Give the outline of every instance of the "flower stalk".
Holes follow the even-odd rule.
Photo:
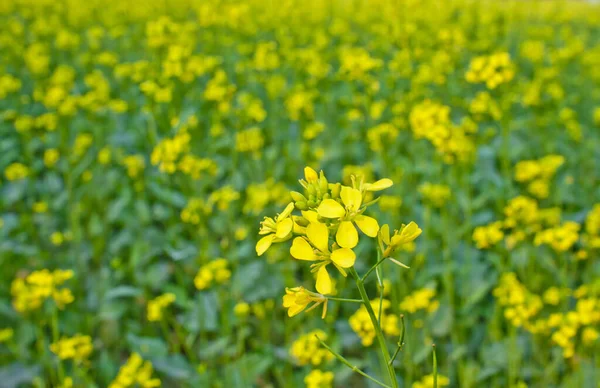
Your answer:
[[[354,268],[349,271],[355,279],[357,287],[374,328],[379,347],[379,349],[385,363],[389,378],[393,388],[398,388],[398,384],[396,378],[394,369],[390,362],[390,357],[384,336],[379,323],[371,305],[370,300],[366,292],[363,279],[359,277]]]

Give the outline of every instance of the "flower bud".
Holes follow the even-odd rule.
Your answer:
[[[295,202],[305,201],[307,200],[304,196],[304,195],[296,191],[291,191],[290,194],[292,198]]]
[[[294,203],[296,204],[295,205],[296,209],[301,210],[308,210],[308,206],[306,201],[298,201]]]
[[[322,193],[323,193],[327,192],[328,188],[328,182],[322,170],[320,173],[319,184],[319,188]]]
[[[306,181],[310,183],[317,181],[319,178],[315,170],[308,166],[304,168],[304,172]]]

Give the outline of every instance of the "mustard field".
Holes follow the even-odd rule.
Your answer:
[[[585,1],[289,0],[172,0],[2,0],[0,8],[0,387],[78,387],[335,388],[539,387],[599,388],[600,374],[600,5]]]

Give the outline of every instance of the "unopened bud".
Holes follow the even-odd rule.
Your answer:
[[[323,172],[323,171],[320,172],[319,185],[320,191],[324,193],[327,192],[328,188],[328,182]]]
[[[292,198],[295,202],[304,201],[308,200],[304,197],[304,195],[296,191],[291,191],[290,194]]]
[[[308,210],[307,202],[305,201],[298,201],[294,203],[296,204],[295,205],[296,209],[301,210]]]

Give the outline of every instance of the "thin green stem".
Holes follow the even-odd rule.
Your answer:
[[[371,273],[373,271],[381,264],[386,260],[385,256],[384,258],[379,259],[375,265],[368,270],[366,274],[362,277],[361,282],[364,282],[366,279]]]
[[[327,299],[329,300],[343,302],[359,303],[363,303],[363,300],[355,299],[338,298],[334,297],[328,297],[327,295]]]
[[[55,343],[59,341],[59,336],[60,336],[58,324],[58,311],[56,305],[53,309],[51,321],[53,342]],[[61,383],[63,382],[64,378],[64,371],[61,359],[57,356],[58,368],[58,377]]]
[[[376,316],[371,305],[369,298],[364,287],[364,280],[359,277],[354,268],[350,268],[350,272],[355,278],[358,289],[374,328],[382,356],[387,369],[390,380],[393,388],[398,388],[398,384],[396,378],[394,369],[392,365],[390,365],[390,357],[384,336]]]
[[[393,363],[399,352],[403,348],[404,344],[405,331],[404,316],[402,313],[400,316],[402,326],[401,335],[397,345],[398,345],[389,363],[391,365],[393,365]]]
[[[433,384],[433,388],[437,388],[438,386],[438,380],[437,361],[435,344],[432,345],[433,349],[433,380],[434,378]]]
[[[378,322],[381,323],[382,312],[383,308],[383,296],[384,288],[382,274],[382,268],[383,267],[377,266],[375,271],[378,283],[379,289],[379,303],[378,318]],[[378,247],[377,252],[378,263],[381,259],[381,255],[382,256],[380,249]]]
[[[390,388],[391,387],[379,381],[361,370],[357,367],[353,365],[346,359],[343,356],[336,352],[318,337],[316,334],[315,336],[323,347],[325,348],[341,362],[357,373],[377,384],[383,387]]]

